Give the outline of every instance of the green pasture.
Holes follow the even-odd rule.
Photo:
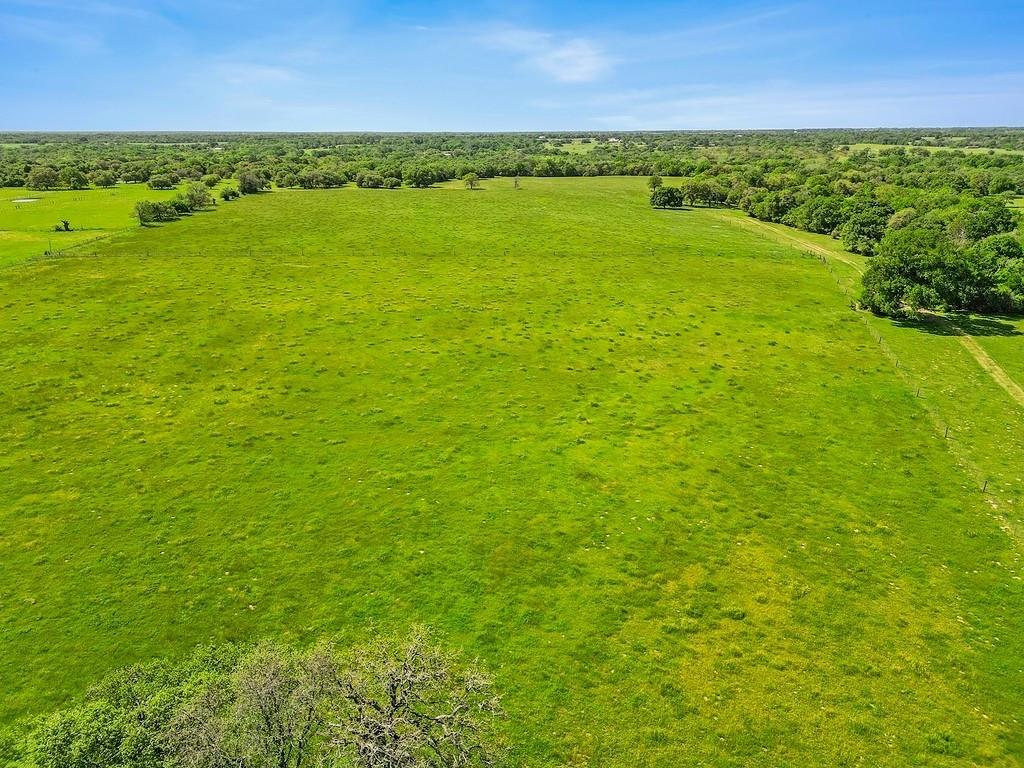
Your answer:
[[[854,274],[729,211],[650,209],[642,178],[486,180],[480,189],[276,191],[235,201],[171,224],[123,232],[52,259],[19,260],[0,270],[0,691],[6,722],[74,700],[103,671],[135,660],[182,655],[196,643],[263,636],[356,638],[421,621],[493,670],[509,716],[503,727],[515,764],[559,766],[1015,766],[1024,754],[1024,588],[1019,534],[1023,413],[950,337],[855,314],[844,291]],[[1021,359],[1012,335],[979,339],[1010,371]],[[952,438],[942,435],[941,418],[957,424]],[[978,469],[995,479],[983,494]]]
[[[142,184],[123,184],[109,189],[100,189],[43,191],[20,188],[0,188],[0,266],[31,257],[40,256],[49,250],[56,251],[90,242],[135,225],[134,204],[141,199],[164,200],[174,196],[175,190],[155,191]],[[72,232],[55,232],[54,227],[63,219],[67,219],[73,228]],[[25,199],[32,202],[17,202]]]
[[[560,150],[568,154],[581,155],[589,154],[601,144],[600,140],[596,139],[586,142],[579,138],[575,138],[567,143],[559,144],[550,141],[544,142],[544,147],[551,150]]]
[[[1017,150],[989,147],[967,146],[924,146],[909,144],[902,145],[894,144],[870,143],[863,142],[849,144],[850,151],[869,150],[874,152],[899,147],[906,149],[923,148],[930,153],[956,151],[963,152],[967,154],[1022,154],[1021,150]]]

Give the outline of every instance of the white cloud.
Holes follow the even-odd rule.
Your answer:
[[[597,43],[589,39],[578,37],[560,40],[550,33],[517,27],[505,25],[495,28],[480,36],[480,42],[493,49],[520,54],[527,65],[561,82],[572,83],[595,81],[612,68],[612,60]]]

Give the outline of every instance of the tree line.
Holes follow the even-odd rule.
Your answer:
[[[113,135],[105,134],[9,136],[13,143],[0,146],[0,186],[29,186],[42,189],[114,182],[144,183],[154,176],[169,177],[173,183],[196,181],[212,173],[229,179],[244,165],[257,167],[279,187],[331,188],[352,182],[385,187],[398,181],[410,186],[424,186],[476,173],[480,178],[526,176],[584,176],[623,175],[702,176],[717,179],[727,191],[739,182],[777,192],[799,186],[818,174],[838,176],[851,183],[888,183],[925,188],[947,186],[988,195],[1010,190],[1024,195],[1024,131],[1012,129],[970,129],[957,134],[918,130],[870,131],[682,132],[595,134],[588,138],[588,153],[567,152],[568,135],[505,134],[257,134]],[[893,145],[881,152],[856,146],[872,142]],[[766,206],[786,207],[785,197]]]

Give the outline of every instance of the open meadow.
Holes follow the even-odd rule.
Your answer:
[[[161,656],[181,656],[198,643],[259,637],[362,636],[368,624],[401,630],[419,621],[491,668],[509,716],[501,726],[516,764],[594,766],[1020,765],[1024,751],[1024,528],[1021,509],[1024,410],[957,336],[851,311],[849,297],[863,260],[818,237],[715,209],[652,210],[643,178],[487,179],[476,192],[451,183],[428,189],[279,190],[246,196],[170,224],[130,228],[133,200],[162,198],[138,184],[104,191],[0,195],[0,230],[30,214],[9,198],[34,195],[32,240],[0,231],[0,544],[0,717],[5,723],[79,699],[90,682],[112,667]],[[51,258],[37,258],[60,195],[78,195],[84,232],[126,229]],[[970,337],[1016,382],[1024,382],[1020,321],[979,318]]]
[[[109,189],[59,190],[42,191],[17,188],[0,188],[0,267],[30,257],[39,256],[48,250],[57,251],[98,241],[116,232],[138,225],[132,210],[136,201],[169,199],[175,190],[153,190],[142,184],[122,184]],[[69,221],[72,231],[54,231],[55,226],[61,224],[62,219]]]

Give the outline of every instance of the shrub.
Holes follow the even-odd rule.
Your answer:
[[[183,196],[192,211],[197,210],[215,205],[215,201],[206,184],[201,182],[192,182],[186,187]]]
[[[178,218],[179,214],[177,210],[172,204],[167,202],[140,201],[135,204],[135,214],[141,226],[154,222],[172,221]]]

